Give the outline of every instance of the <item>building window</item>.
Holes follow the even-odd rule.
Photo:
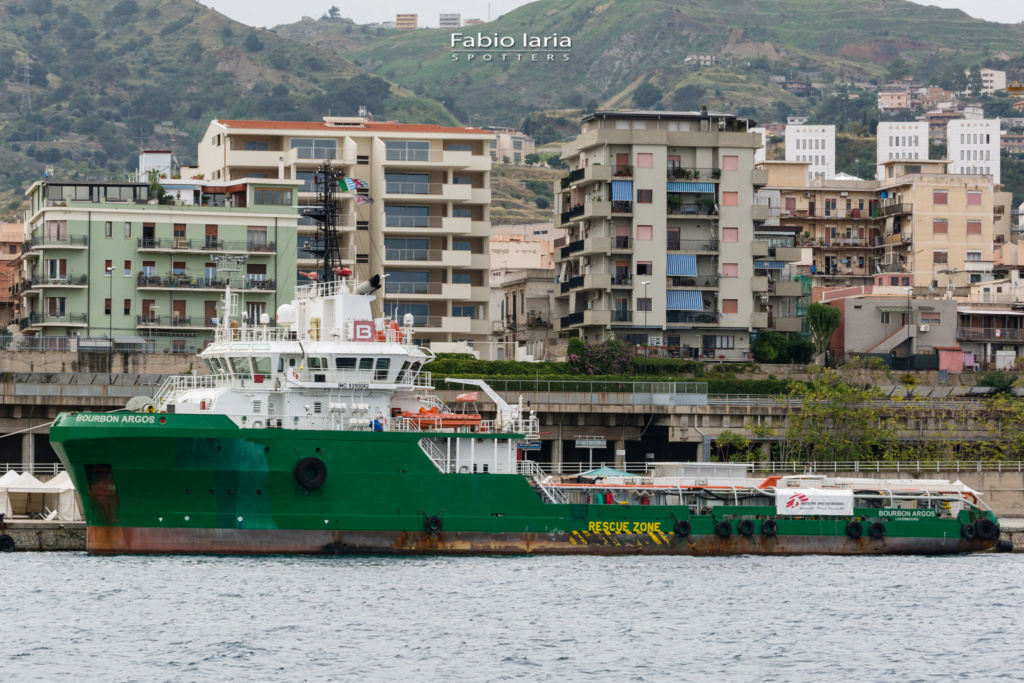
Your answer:
[[[899,285],[899,277],[891,277],[890,280],[890,286],[894,286],[894,287]]]
[[[124,315],[127,316],[131,314],[131,307],[132,299],[123,299],[123,307]]]
[[[465,273],[457,272],[452,274],[452,284],[472,284],[472,273]]]
[[[132,226],[131,222],[124,222],[124,238],[131,238]]]
[[[738,264],[734,263],[722,263],[722,277],[738,277]]]
[[[244,151],[269,151],[269,142],[267,141],[248,140],[244,142]]]
[[[948,219],[933,219],[933,234],[948,234]]]
[[[933,251],[933,264],[948,264],[948,253],[945,251]]]
[[[975,234],[980,235],[982,232],[982,221],[967,221],[967,234]]]
[[[653,226],[645,225],[637,226],[637,240],[653,240]]]
[[[113,224],[111,221],[105,222],[105,238],[111,238],[113,229],[112,226]]]
[[[714,343],[714,348],[719,349],[733,349],[735,346],[733,335],[713,335]]]
[[[652,203],[653,199],[653,190],[637,189],[637,203]]]
[[[472,242],[468,240],[453,240],[452,249],[458,251],[472,251]]]
[[[941,325],[941,313],[935,312],[925,312],[923,310],[920,314],[920,320],[921,324],[936,325]]]
[[[112,264],[112,260],[105,260],[104,272],[105,276],[111,276],[113,269]]]
[[[933,205],[948,205],[948,192],[943,190],[942,191],[936,190],[933,193]]]
[[[638,298],[636,310],[639,311],[652,311],[652,298]]]
[[[732,155],[727,155],[722,157],[722,170],[728,170],[730,171],[739,169],[739,163],[738,156]]]
[[[132,260],[124,260],[124,268],[123,272],[125,277],[132,277]]]
[[[722,242],[738,242],[738,228],[731,228],[727,227],[722,229]]]
[[[637,161],[637,168],[653,168],[653,153],[637,153],[636,157]]]
[[[891,314],[888,312],[881,312],[881,325],[889,325],[891,322]]]
[[[105,298],[104,311],[105,315],[110,315],[111,313],[111,309],[112,303],[111,299],[107,298],[106,300]]]
[[[476,317],[475,310],[475,306],[471,305],[453,305],[452,310],[452,317],[463,317],[472,319]]]
[[[653,267],[652,262],[647,262],[637,261],[637,275],[653,275]]]
[[[254,203],[258,205],[271,205],[292,206],[292,190],[266,189],[258,188],[254,190]]]
[[[738,299],[722,299],[722,314],[733,314],[738,313]]]
[[[732,207],[738,206],[738,192],[722,192],[722,202],[723,206],[727,206]]]
[[[967,206],[982,206],[982,193],[977,191],[967,191]]]
[[[980,251],[967,251],[966,254],[966,261],[971,262],[979,262],[982,260]]]

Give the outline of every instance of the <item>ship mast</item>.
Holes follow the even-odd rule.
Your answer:
[[[338,277],[335,272],[340,266],[341,258],[337,230],[337,213],[336,192],[339,186],[339,177],[330,160],[325,160],[313,177],[319,203],[301,211],[302,215],[318,221],[318,234],[316,239],[307,241],[305,249],[315,255],[320,264],[319,280],[323,282],[332,281]]]

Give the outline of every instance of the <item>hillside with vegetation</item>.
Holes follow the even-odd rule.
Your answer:
[[[235,22],[193,0],[5,0],[0,3],[0,157],[0,219],[18,220],[25,189],[52,165],[56,178],[119,179],[136,168],[140,147],[173,149],[180,161],[195,160],[197,142],[212,118],[240,118],[316,120],[328,113],[354,115],[362,104],[380,118],[452,124],[457,120],[438,103],[370,75],[334,51],[312,52],[308,45]],[[25,65],[31,79],[26,86]]]
[[[975,20],[962,12],[896,0],[779,0],[769,3],[749,0],[547,0],[522,6],[487,24],[459,29],[464,35],[497,34],[519,38],[524,31],[534,36],[568,36],[573,39],[569,61],[465,61],[453,61],[449,30],[399,31],[356,27],[340,19],[304,22],[276,28],[281,34],[335,50],[365,69],[439,101],[460,120],[477,124],[518,125],[526,115],[539,110],[606,107],[691,108],[704,104],[767,120],[791,113],[808,113],[825,104],[820,93],[789,91],[772,76],[826,83],[885,82],[895,62],[929,82],[986,60],[999,50],[1019,51],[1024,27]],[[685,56],[693,51],[715,54],[719,63],[711,68],[684,65]],[[1020,65],[1016,58],[1009,61],[1011,72]]]
[[[553,183],[564,175],[564,171],[541,167],[495,165],[492,169],[491,178],[492,197],[491,212],[491,225],[504,225],[548,222],[553,220],[553,202],[554,196]]]

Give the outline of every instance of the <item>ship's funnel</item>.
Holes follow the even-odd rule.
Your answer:
[[[372,293],[381,287],[381,279],[380,275],[374,275],[366,281],[358,286],[355,291],[356,294],[364,295]]]

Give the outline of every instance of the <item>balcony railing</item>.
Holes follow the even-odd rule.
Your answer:
[[[629,214],[633,213],[633,201],[616,200],[611,201],[611,213]]]
[[[632,243],[630,237],[626,236],[616,236],[613,241],[612,249],[630,249]]]
[[[22,328],[43,324],[62,324],[66,325],[75,324],[87,324],[87,314],[83,313],[66,313],[60,314],[31,312],[29,315],[21,319],[19,323]]]
[[[438,216],[411,216],[385,215],[385,227],[394,228],[438,228],[442,226],[442,217]]]
[[[442,250],[436,249],[405,249],[389,248],[385,247],[385,260],[408,261],[440,261],[442,258]]]
[[[704,251],[717,252],[719,248],[719,240],[708,239],[706,240],[671,240],[667,241],[667,251]]]
[[[38,275],[34,275],[30,278],[25,278],[21,281],[23,289],[27,290],[34,287],[57,286],[86,286],[88,283],[88,275],[78,275],[68,274],[64,276],[54,277]]]
[[[572,313],[566,316],[561,317],[560,322],[563,329],[574,325],[578,325],[584,322],[584,311],[579,311],[581,312]]]
[[[721,173],[721,169],[674,166],[671,165],[667,167],[667,179],[674,181],[695,181],[706,182],[720,179]]]
[[[30,247],[45,246],[59,247],[64,246],[84,247],[88,245],[88,236],[82,235],[35,235],[30,238]]]
[[[632,275],[612,275],[611,285],[614,287],[625,287],[632,286],[633,280]]]
[[[582,251],[584,247],[584,240],[578,240],[568,244],[568,245],[561,248],[560,252],[561,258],[566,258],[572,254]]]
[[[584,214],[585,208],[582,204],[571,208],[567,211],[563,211],[560,215],[561,223],[565,223]]]
[[[419,294],[426,295],[438,295],[442,293],[443,289],[443,283],[437,282],[404,282],[392,281],[389,279],[385,285],[386,292],[390,295],[392,294],[415,295]]]
[[[561,293],[566,293],[574,289],[580,288],[584,286],[585,278],[584,276],[578,276],[570,278],[566,281],[561,283]]]
[[[430,162],[439,162],[443,161],[443,152],[439,150],[401,149],[387,149],[384,157],[388,161]]]
[[[674,203],[668,205],[668,215],[673,216],[677,215],[686,216],[717,216],[718,213],[713,206],[700,205],[689,203]]]
[[[971,328],[961,327],[957,329],[957,337],[959,340],[976,341],[1020,341],[1024,340],[1024,329],[1004,328]]]
[[[137,327],[215,327],[214,318],[207,319],[203,316],[188,316],[166,315],[161,316],[149,315],[137,315]]]
[[[137,246],[141,250],[192,251],[202,251],[206,252],[219,251],[229,251],[267,253],[276,253],[276,243],[272,241],[260,240],[222,240],[211,237],[203,239],[169,238],[144,238],[137,238]]]
[[[699,274],[696,276],[670,276],[668,279],[668,287],[717,287],[719,283],[719,276],[716,274]]]
[[[293,150],[298,159],[308,159],[325,160],[329,159],[333,160],[338,158],[338,152],[337,148],[294,147]]]
[[[554,248],[561,248],[567,244],[567,237],[560,237],[555,240],[553,244]]]
[[[713,313],[708,313],[684,311],[666,311],[666,322],[670,324],[705,324],[717,322],[717,316]]]
[[[227,278],[221,278],[183,274],[160,275],[140,275],[137,279],[137,287],[142,288],[193,289],[225,289],[229,281]],[[232,289],[263,291],[273,291],[277,288],[275,281],[271,279],[259,279],[245,276],[230,279]]]
[[[633,310],[612,310],[611,317],[612,322],[633,322]]]
[[[401,194],[432,195],[441,194],[443,187],[442,183],[416,182],[393,182],[386,182],[385,190],[387,194]]]
[[[884,206],[881,209],[882,216],[890,216],[903,213],[912,213],[913,209],[911,203],[895,203],[890,205]]]

